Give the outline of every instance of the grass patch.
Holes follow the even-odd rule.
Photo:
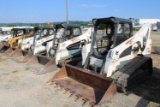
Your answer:
[[[27,67],[26,66],[25,71],[29,71],[31,69]]]
[[[153,34],[160,35],[160,32],[158,31],[151,31],[152,36]]]
[[[11,73],[16,73],[20,71],[17,70],[15,70]]]
[[[160,35],[160,32],[158,31],[151,31],[151,35]],[[137,33],[139,31],[133,31],[133,34]]]

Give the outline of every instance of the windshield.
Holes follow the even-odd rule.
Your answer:
[[[45,36],[48,35],[48,30],[46,29],[44,29],[41,34],[41,36]]]
[[[14,37],[20,36],[24,34],[23,30],[13,30],[11,34],[12,34],[13,38]]]
[[[0,35],[7,35],[11,33],[8,31],[2,31],[1,30]]]
[[[119,23],[118,26],[117,30],[117,34],[123,36],[130,36],[131,31],[130,30],[130,24],[128,23]]]
[[[44,37],[47,36],[52,35],[54,32],[54,30],[50,29],[41,29],[43,30],[39,30],[36,32],[36,36],[35,40],[39,40]]]
[[[61,38],[64,34],[65,29],[64,28],[60,28],[57,30],[56,37]]]
[[[36,35],[40,34],[40,30],[37,30],[39,31],[36,31],[35,35],[36,33]]]
[[[53,35],[54,34],[54,30],[52,29],[49,30],[49,35]]]
[[[97,25],[96,28],[97,28],[96,39],[102,38],[105,37],[112,38],[113,37],[114,29],[113,30],[114,26],[113,28],[114,24],[115,23],[101,23]]]
[[[96,39],[92,42],[94,42],[94,47],[97,49],[93,52],[95,52],[96,56],[100,57],[97,55],[106,55],[108,51],[112,45],[113,44],[114,30],[114,23],[108,22],[104,22],[106,23],[99,23],[99,24],[95,26],[95,32],[96,30],[95,34],[95,38],[93,39]]]
[[[20,36],[24,34],[23,30],[17,30],[17,36]]]

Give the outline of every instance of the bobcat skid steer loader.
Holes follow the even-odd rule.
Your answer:
[[[12,37],[11,30],[12,29],[6,29],[8,30],[4,30],[0,31],[0,50],[3,46],[4,42],[6,42]]]
[[[42,43],[46,42],[53,39],[54,33],[54,28],[52,27],[35,27],[33,33],[34,31],[34,36],[32,37],[27,37],[27,39],[24,35],[22,39],[18,41],[20,48],[21,49],[16,49],[14,53],[12,55],[12,59],[16,61],[16,62],[23,63],[24,63],[30,60],[31,57],[32,59],[33,55],[35,55],[37,53],[41,53],[45,51],[45,46],[42,45]]]
[[[4,42],[9,40],[11,37],[11,32],[13,28],[14,27],[8,27],[10,28],[6,27],[8,28],[1,28],[0,33],[0,42]]]
[[[82,44],[85,42],[89,43],[88,42],[90,41],[91,33],[91,29],[90,29],[86,32],[83,35],[81,32],[80,26],[68,24],[59,24],[55,26],[56,32],[56,36],[50,41],[42,45],[45,45],[47,49],[46,50],[46,56],[41,56],[43,55],[38,54],[27,63],[30,64],[30,67],[34,73],[39,74],[43,74],[49,72],[54,71],[58,69],[57,66],[59,64],[55,64],[55,60],[57,56],[59,57],[59,55],[63,57],[70,56],[71,56],[77,53],[78,51],[80,54],[80,50],[82,49],[81,43]],[[66,49],[68,48],[68,50],[66,53]],[[62,59],[61,58],[57,58],[60,59]],[[69,49],[70,46],[70,51]],[[72,46],[72,50],[71,48]],[[61,54],[63,55],[60,55]],[[34,64],[35,63],[37,64]]]
[[[83,46],[82,51],[82,60],[69,62],[58,72],[55,74],[51,80],[52,83],[61,87],[67,91],[71,93],[71,95],[80,98],[86,102],[91,105],[103,105],[106,101],[111,99],[116,92],[116,90],[123,92],[130,90],[142,83],[152,75],[152,59],[150,58],[151,48],[151,42],[150,35],[151,29],[149,24],[144,25],[134,36],[132,33],[132,22],[129,20],[120,18],[112,17],[107,18],[93,19],[94,29],[94,33],[92,38],[92,42]]]
[[[18,48],[18,40],[22,38],[24,36],[22,35],[27,36],[33,36],[33,28],[14,28],[12,29],[13,33],[12,36],[9,40],[8,42],[4,42],[3,45],[3,46],[0,51],[1,51],[2,54],[4,51],[5,54],[10,56],[14,51],[14,50]]]
[[[28,60],[27,58],[31,58],[29,57],[30,53],[28,56],[30,46],[33,44],[34,35],[39,35],[39,32],[38,27],[34,27],[33,30],[33,35],[31,36],[27,36],[27,37],[23,35],[21,40],[20,38],[18,41],[18,48],[13,52],[11,56],[12,60],[16,61],[17,62],[24,62]],[[24,56],[26,56],[25,58],[24,60]]]
[[[0,33],[0,46],[1,44],[0,49],[4,46],[2,45],[6,43],[4,42],[8,42],[8,40],[13,36],[12,32],[13,34],[13,30],[11,29],[16,28],[32,28],[34,27],[30,27],[26,26],[27,27],[2,27]]]

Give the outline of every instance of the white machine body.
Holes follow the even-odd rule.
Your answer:
[[[67,47],[71,45],[73,45],[79,42],[83,43],[84,42],[86,43],[84,44],[92,42],[91,41],[92,30],[90,27],[86,32],[81,35],[66,41],[62,43],[59,43],[55,58],[55,61],[57,65],[59,61],[60,60],[68,56],[73,55],[73,54],[78,52],[82,50],[82,46],[80,44],[79,48],[71,50],[68,50]]]
[[[34,55],[41,52],[46,51],[47,47],[42,45],[44,42],[51,40],[54,38],[54,35],[50,35],[50,36],[45,37],[39,40],[37,40],[35,41],[35,45],[33,51],[33,55]]]
[[[103,60],[93,57],[90,57],[90,65],[94,65],[99,67],[103,67],[103,74],[106,74],[107,77],[110,77],[113,73],[115,71],[123,67],[127,64],[134,58],[139,54],[141,54],[147,57],[150,57],[151,51],[151,46],[152,42],[150,38],[151,28],[152,27],[148,24],[146,24],[142,26],[142,27],[136,34],[125,41],[117,46],[109,50],[109,51],[106,57],[105,63],[104,64]],[[86,44],[88,45],[84,45],[82,49],[82,58],[83,60],[82,63],[83,66],[89,53],[91,49],[91,44]],[[131,48],[131,53],[128,55],[121,58],[120,57],[120,56],[125,50],[129,48],[130,46]],[[138,52],[136,52],[132,51],[132,50],[136,48],[138,48]]]

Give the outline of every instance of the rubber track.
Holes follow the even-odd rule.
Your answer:
[[[125,92],[133,88],[137,85],[141,83],[145,80],[148,79],[152,71],[150,68],[152,68],[152,64],[149,62],[153,62],[151,60],[151,58],[149,58],[141,56],[138,56],[135,58],[128,64],[121,69],[116,71],[111,77],[111,78],[115,79],[115,80],[117,84],[118,91]],[[149,67],[148,68],[149,71],[142,70],[146,64],[149,65],[145,68]]]

